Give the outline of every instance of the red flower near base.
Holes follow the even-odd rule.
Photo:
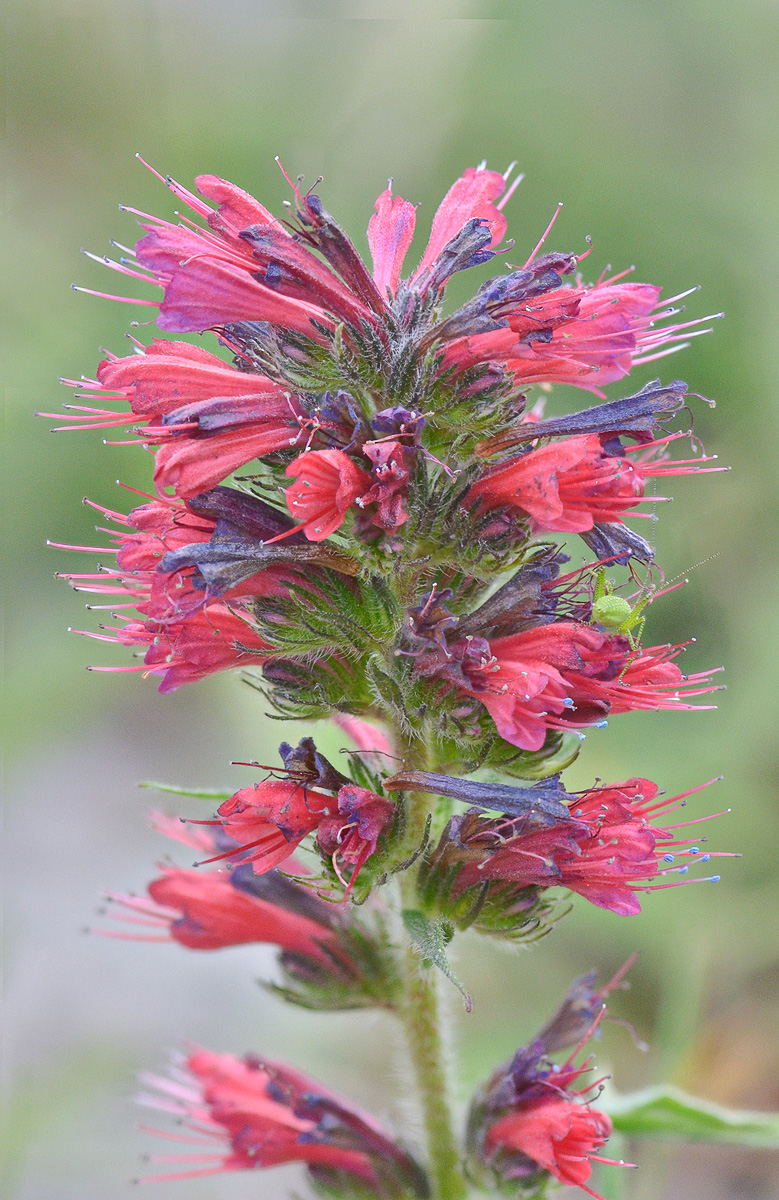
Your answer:
[[[561,1183],[577,1187],[599,1200],[598,1194],[587,1185],[594,1161],[623,1166],[634,1165],[603,1158],[598,1152],[611,1136],[612,1124],[607,1114],[592,1108],[586,1097],[589,1092],[598,1092],[599,1079],[580,1088],[574,1085],[592,1070],[590,1058],[577,1067],[573,1062],[606,1011],[604,1005],[582,1040],[563,1064],[554,1064],[547,1058],[543,1033],[535,1041],[517,1051],[513,1059],[498,1070],[477,1095],[472,1105],[468,1126],[469,1148],[477,1170],[487,1171],[491,1179],[524,1181],[541,1186],[544,1171]]]
[[[200,1148],[198,1152],[152,1156],[154,1163],[189,1164],[189,1169],[147,1177],[143,1182],[194,1178],[237,1170],[267,1168],[290,1162],[302,1162],[316,1179],[333,1187],[358,1181],[368,1190],[390,1199],[427,1195],[425,1178],[415,1161],[370,1118],[290,1067],[248,1055],[241,1059],[200,1049],[191,1053],[169,1078],[148,1074],[141,1081],[154,1090],[139,1096],[140,1103],[178,1117],[178,1133],[148,1129],[152,1134]]]
[[[520,1155],[536,1164],[563,1184],[581,1187],[591,1175],[594,1152],[604,1146],[612,1132],[611,1121],[606,1114],[585,1107],[577,1102],[551,1096],[517,1106],[516,1110],[491,1126],[487,1138],[487,1152],[491,1155],[504,1154],[510,1156]],[[595,1194],[588,1188],[584,1188],[591,1195]]]

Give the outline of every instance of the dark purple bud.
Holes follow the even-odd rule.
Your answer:
[[[562,275],[571,273],[577,261],[575,255],[549,254],[529,267],[493,278],[482,285],[474,298],[436,328],[436,336],[448,339],[490,331],[506,325],[506,318],[520,305],[562,285]],[[537,340],[551,340],[551,328],[547,336],[545,330],[534,330],[533,335]]]
[[[425,419],[422,415],[399,406],[385,409],[378,411],[370,422],[372,431],[377,435],[411,435],[405,444],[419,444],[420,435],[425,423]]]
[[[262,419],[264,412],[262,401],[252,399],[247,403],[245,398],[228,397],[204,401],[197,401],[164,414],[161,421],[162,426],[173,427],[183,424],[197,424],[198,432],[202,434],[213,434],[253,424]]]
[[[259,540],[267,540],[292,528],[294,524],[291,518],[258,498],[236,489],[224,486],[217,486],[209,491],[201,493],[187,501],[187,507],[197,514],[219,523],[223,522],[247,537]],[[290,541],[303,543],[305,539],[303,533],[290,536]]]
[[[522,830],[528,832],[536,828],[544,828],[562,822],[575,823],[566,804],[574,798],[565,792],[557,775],[527,787],[516,787],[508,785],[454,777],[425,771],[404,771],[384,780],[385,790],[419,791],[453,798],[474,806],[498,811],[508,816],[525,820],[529,823]]]
[[[448,632],[457,626],[458,618],[447,609],[446,602],[452,599],[454,593],[448,588],[437,591],[434,587],[418,606],[409,610],[409,625],[415,637],[427,642],[436,644],[446,651],[446,639]]]
[[[237,889],[285,910],[310,919],[327,928],[332,928],[340,923],[341,915],[336,907],[320,899],[311,889],[298,885],[275,870],[262,874],[256,874],[250,861],[233,869],[229,877],[230,883]]]
[[[335,769],[325,757],[319,753],[312,738],[304,737],[295,748],[283,741],[279,747],[279,753],[290,778],[305,786],[319,787],[336,792],[342,787],[351,783],[350,779]]]
[[[217,522],[208,542],[193,543],[166,553],[160,561],[160,569],[165,572],[173,572],[192,565],[198,570],[193,583],[208,589],[210,596],[219,595],[243,582],[272,562],[287,561],[306,546],[306,539],[302,533],[294,533],[280,545],[265,547],[264,542],[292,529],[292,519],[257,498],[231,488],[220,486],[193,498],[187,503],[192,512]]]
[[[381,315],[386,314],[387,306],[366,266],[349,238],[323,206],[320,198],[315,192],[309,192],[297,207],[297,215],[303,229],[301,237],[319,251],[352,291],[374,312]]]
[[[371,431],[354,398],[346,391],[338,390],[334,396],[329,390],[322,395],[317,411],[317,417],[323,428],[343,452],[358,450],[371,435]]]
[[[567,556],[553,549],[542,548],[534,560],[522,566],[516,574],[476,610],[461,620],[458,629],[458,636],[475,636],[488,639],[499,637],[553,621],[558,599],[551,588],[544,589],[542,585],[550,583],[558,576],[561,565],[567,561]]]
[[[597,560],[609,559],[616,564],[627,565],[631,557],[647,563],[654,561],[655,552],[648,542],[626,525],[619,523],[596,523],[591,530],[578,534],[593,552]]]
[[[420,280],[417,290],[423,294],[429,290],[434,293],[440,290],[453,274],[488,261],[494,257],[494,252],[487,249],[493,237],[488,222],[480,218],[471,218],[455,236],[447,243]]]
[[[593,969],[575,980],[558,1010],[536,1036],[535,1044],[542,1046],[544,1053],[548,1055],[576,1045],[587,1036],[600,1012],[609,993],[620,987],[628,987],[623,981],[638,957],[633,953],[607,984],[596,989],[597,971]],[[594,1036],[600,1036],[597,1029]]]
[[[624,435],[641,442],[652,440],[662,421],[667,421],[685,406],[687,384],[679,380],[663,387],[659,379],[650,382],[632,396],[598,405],[567,416],[529,423],[514,430],[511,436],[511,445],[547,437],[570,436],[581,434],[612,434],[616,437]]]

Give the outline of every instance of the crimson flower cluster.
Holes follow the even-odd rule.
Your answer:
[[[100,933],[209,951],[263,943],[279,949],[277,996],[320,1010],[373,1005],[390,1011],[406,1028],[427,1144],[412,1153],[396,1135],[285,1064],[191,1048],[168,1077],[150,1076],[143,1102],[177,1118],[177,1132],[152,1131],[199,1149],[155,1159],[182,1165],[177,1178],[301,1162],[315,1191],[329,1197],[464,1200],[470,1181],[523,1196],[541,1196],[554,1180],[596,1196],[588,1181],[612,1129],[578,1053],[601,1019],[606,989],[580,979],[546,1028],[477,1092],[463,1139],[454,1128],[436,1041],[436,970],[455,981],[446,955],[459,929],[528,942],[549,931],[572,893],[617,915],[637,914],[644,893],[705,877],[687,872],[714,856],[684,834],[691,822],[668,821],[689,795],[665,797],[645,778],[568,792],[561,777],[590,730],[627,711],[701,709],[696,698],[715,690],[712,671],[682,672],[685,643],[654,645],[642,636],[650,605],[666,590],[651,544],[630,523],[652,515],[655,480],[719,470],[690,433],[688,385],[656,379],[609,399],[603,389],[706,331],[658,287],[619,275],[584,278],[585,253],[547,251],[553,221],[522,266],[505,264],[456,309],[446,299],[448,280],[511,251],[504,210],[520,179],[482,167],[466,169],[442,200],[417,266],[406,265],[417,223],[415,205],[385,189],[368,224],[369,265],[311,187],[292,182],[287,216],[280,220],[245,191],[213,175],[199,176],[195,190],[163,180],[187,211],[174,222],[129,208],[142,228],[136,246],[101,260],[139,294],[109,297],[151,310],[163,335],[100,362],[92,378],[62,381],[76,390],[59,430],[115,429],[153,456],[154,492],[126,513],[88,500],[107,522],[108,545],[59,547],[101,555],[95,570],[62,572],[75,590],[93,593],[112,621],[87,635],[131,649],[138,661],[90,668],[154,675],[164,693],[232,668],[242,668],[278,717],[330,721],[349,746],[328,759],[311,736],[281,745],[279,765],[243,764],[258,773],[206,815],[153,816],[154,828],[197,850],[196,864],[162,863],[143,896],[110,892],[114,925]],[[559,382],[588,392],[586,407],[570,415],[543,411],[551,385]],[[563,568],[583,548],[584,567]]]

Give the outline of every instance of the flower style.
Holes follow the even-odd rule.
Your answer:
[[[195,1164],[188,1170],[149,1177],[144,1182],[201,1177],[230,1171],[273,1167],[288,1162],[304,1162],[314,1179],[332,1187],[358,1181],[371,1193],[399,1200],[408,1195],[423,1197],[428,1194],[425,1177],[413,1159],[370,1118],[290,1067],[248,1055],[241,1059],[196,1048],[168,1078],[146,1073],[141,1080],[152,1090],[139,1096],[140,1103],[180,1118],[179,1134],[153,1130],[149,1132],[204,1148],[201,1153],[153,1156],[157,1163]]]

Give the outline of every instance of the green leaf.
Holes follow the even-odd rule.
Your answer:
[[[187,796],[187,797],[212,801],[220,803],[233,795],[235,791],[224,791],[216,789],[202,789],[178,786],[155,781],[143,781],[138,786],[142,788],[153,789],[165,793]]]
[[[745,1111],[727,1108],[697,1097],[693,1097],[669,1084],[626,1095],[611,1094],[606,1102],[599,1103],[611,1116],[615,1130],[630,1136],[676,1138],[693,1141],[738,1144],[771,1149],[779,1148],[779,1113]]]
[[[472,999],[452,972],[445,951],[446,942],[451,939],[447,937],[440,922],[432,922],[419,910],[403,910],[402,918],[407,931],[412,941],[423,956],[423,965],[430,964],[435,965],[454,985],[464,997],[466,1011],[470,1012],[472,1007]]]

